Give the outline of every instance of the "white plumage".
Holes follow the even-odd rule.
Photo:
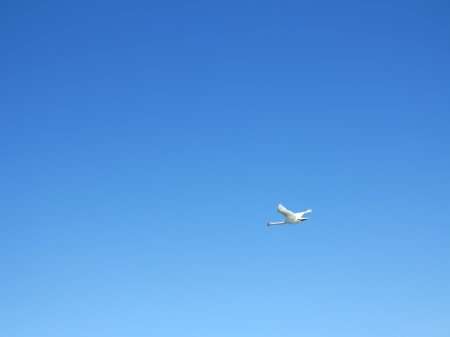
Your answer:
[[[276,225],[290,224],[293,225],[300,223],[300,222],[308,220],[308,218],[303,218],[303,215],[306,213],[312,212],[311,208],[306,211],[297,213],[293,213],[292,211],[286,209],[283,205],[279,204],[278,208],[278,212],[284,215],[286,219],[282,222],[269,222],[267,226]]]

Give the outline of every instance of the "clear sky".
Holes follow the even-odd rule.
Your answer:
[[[9,337],[186,336],[450,336],[450,5],[449,1],[37,1],[2,0],[0,4],[0,335]],[[296,226],[266,226],[267,222],[284,219],[276,210],[279,203],[296,212],[312,208],[309,220]]]

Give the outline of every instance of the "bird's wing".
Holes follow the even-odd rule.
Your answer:
[[[296,213],[294,214],[296,215],[300,217],[301,217],[306,213],[312,212],[311,208],[310,210],[309,208],[307,211]]]
[[[293,212],[286,209],[283,205],[279,204],[278,208],[278,212],[282,213],[285,217],[288,217],[295,216]]]

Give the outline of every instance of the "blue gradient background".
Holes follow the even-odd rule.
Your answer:
[[[389,336],[450,336],[450,49],[450,4],[446,1],[147,1],[5,1],[0,2],[0,148],[0,335],[5,336]],[[309,221],[297,226],[265,227],[266,223],[283,219],[275,210],[279,202],[295,212],[313,208]]]

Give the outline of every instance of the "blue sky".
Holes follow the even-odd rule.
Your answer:
[[[7,336],[449,336],[450,332],[450,224],[448,214],[450,202],[450,4],[445,1],[308,1],[152,1],[51,1],[41,2],[5,0],[0,3],[0,151],[0,335]],[[283,217],[275,211],[279,202],[295,212],[313,208],[309,221],[296,226],[264,226]]]

